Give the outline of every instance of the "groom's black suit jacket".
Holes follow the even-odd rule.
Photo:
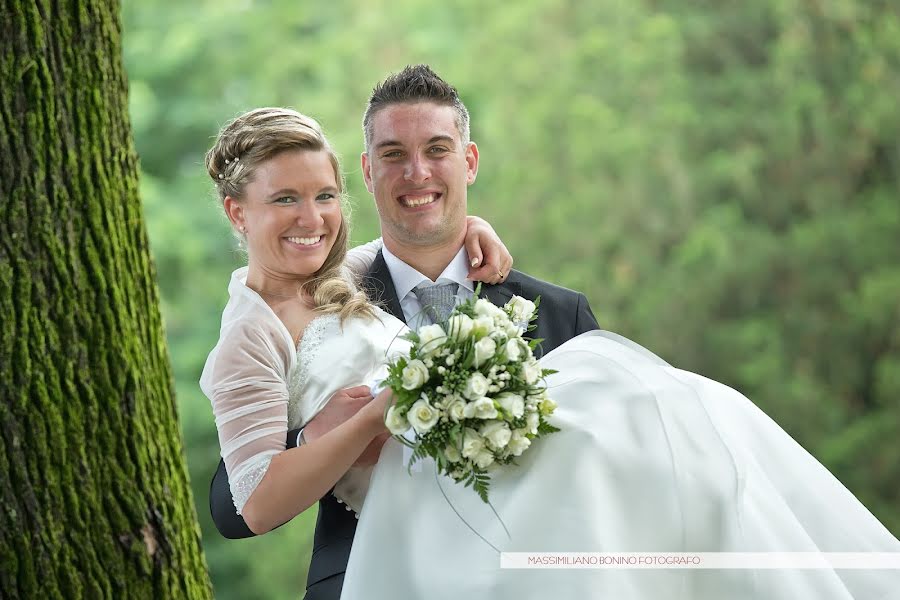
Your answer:
[[[541,301],[535,329],[527,333],[525,337],[544,339],[535,353],[538,357],[579,334],[599,328],[586,298],[583,294],[544,282],[514,270],[503,283],[496,285],[483,285],[481,296],[500,306],[516,295],[532,300],[540,295]],[[337,503],[333,495],[327,494],[320,502],[312,556],[307,581],[307,600],[338,600],[356,526],[354,513],[346,511],[345,505]],[[224,464],[221,460],[210,489],[210,508],[216,527],[227,538],[245,538],[253,535],[240,516],[235,513]],[[383,256],[380,251],[361,284],[369,298],[399,319],[405,320],[395,288]],[[288,447],[296,446],[296,430],[288,433]]]

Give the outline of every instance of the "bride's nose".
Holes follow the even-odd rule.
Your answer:
[[[315,202],[299,202],[296,217],[297,224],[305,228],[312,230],[319,229],[324,223],[324,219],[322,215],[321,206]]]

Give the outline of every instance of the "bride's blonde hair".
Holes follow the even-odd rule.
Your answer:
[[[340,198],[341,224],[334,243],[322,266],[301,286],[301,292],[311,298],[317,313],[338,313],[342,319],[352,315],[374,316],[374,312],[364,293],[354,290],[344,274],[349,272],[342,266],[348,250],[349,227],[348,220],[349,207],[344,191],[344,182],[338,157],[328,142],[320,126],[314,119],[288,108],[258,108],[245,113],[228,122],[221,130],[213,146],[206,154],[206,166],[222,204],[227,196],[242,202],[247,184],[251,182],[258,166],[283,152],[294,150],[326,152],[333,168]]]

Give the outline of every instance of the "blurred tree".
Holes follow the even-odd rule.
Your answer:
[[[4,320],[0,342],[0,527],[0,596],[8,598],[210,598],[211,594],[183,453],[153,269],[138,194],[138,171],[127,110],[127,85],[121,58],[119,4],[113,0],[46,2],[6,1],[0,8],[0,220],[0,308]]]

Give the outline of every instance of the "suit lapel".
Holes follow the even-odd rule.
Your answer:
[[[381,305],[391,314],[405,323],[406,321],[388,268],[380,249],[368,271],[361,281],[361,287],[372,302]]]
[[[518,283],[508,281],[497,285],[482,284],[480,297],[487,299],[497,306],[501,307],[507,303],[514,295],[520,295],[521,289]]]

